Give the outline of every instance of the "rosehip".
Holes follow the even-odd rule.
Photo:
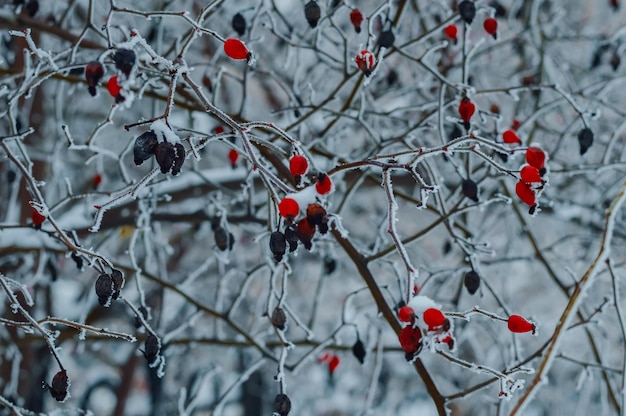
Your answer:
[[[235,169],[236,167],[239,156],[238,152],[234,149],[230,149],[228,154],[228,158],[230,162],[232,168]]]
[[[96,96],[96,87],[98,83],[104,74],[104,70],[103,65],[97,61],[93,61],[88,63],[85,67],[85,76],[87,83],[89,92],[91,96]]]
[[[414,328],[410,326],[406,326],[399,332],[398,336],[401,347],[407,356],[407,358],[412,359],[413,356],[421,350],[422,346],[422,335],[419,328]]]
[[[457,42],[458,30],[457,26],[453,24],[450,24],[444,28],[444,34],[455,43]]]
[[[373,53],[367,50],[361,50],[359,54],[355,58],[355,62],[357,66],[363,73],[367,77],[369,77],[374,69],[376,64],[376,59]]]
[[[447,319],[443,313],[439,309],[433,308],[429,308],[424,311],[423,316],[423,320],[428,326],[428,330],[433,330],[444,325]]]
[[[229,38],[225,40],[223,47],[226,55],[232,59],[239,60],[246,60],[250,58],[251,54],[246,46],[240,39],[234,38]]]
[[[518,182],[516,185],[516,193],[520,200],[531,207],[536,206],[536,197],[535,193],[526,183],[522,182]]]
[[[318,176],[315,186],[317,193],[321,195],[326,195],[330,193],[332,189],[332,182],[330,178],[327,174],[321,172]]]
[[[468,97],[463,97],[460,102],[458,109],[458,112],[464,124],[465,129],[469,131],[470,125],[470,121],[475,111],[475,106]]]
[[[464,196],[474,201],[474,202],[478,202],[479,200],[477,195],[478,193],[478,188],[476,183],[470,179],[465,179],[462,183],[462,192]]]
[[[32,222],[35,227],[40,228],[41,224],[46,220],[46,217],[40,214],[37,210],[33,210],[31,217]]]
[[[512,332],[517,333],[521,333],[532,332],[534,334],[536,330],[536,326],[532,323],[528,321],[520,315],[511,315],[508,320],[508,329]]]
[[[129,76],[136,59],[136,55],[132,50],[126,49],[120,49],[116,51],[113,57],[115,64],[116,68],[124,73],[127,77]]]
[[[407,306],[402,306],[398,311],[398,317],[400,321],[405,322],[411,322],[415,315],[414,311],[411,307]]]
[[[535,166],[525,165],[520,172],[521,181],[525,183],[530,183],[543,182],[539,171]]]
[[[509,130],[504,131],[502,135],[504,143],[511,144],[518,144],[522,143],[516,132],[512,129],[507,129]]]
[[[479,274],[472,270],[466,273],[464,277],[464,285],[468,291],[470,295],[471,295],[475,294],[478,289],[480,285],[481,280]]]
[[[239,36],[243,36],[245,34],[246,30],[246,21],[242,14],[240,13],[236,13],[233,17],[231,23],[233,29],[237,32]]]
[[[545,161],[546,156],[544,151],[540,148],[536,147],[529,147],[526,152],[526,160],[528,164],[535,167],[540,170],[544,169]]]
[[[476,9],[473,1],[465,0],[458,4],[458,9],[461,17],[467,24],[471,24],[474,18],[476,13]]]
[[[292,198],[286,197],[280,201],[278,206],[279,212],[281,216],[285,218],[289,218],[293,219],[298,215],[299,211],[299,206],[296,200]]]
[[[490,35],[492,35],[496,40],[497,36],[497,30],[498,24],[496,19],[490,17],[486,19],[485,19],[483,23],[484,30]]]
[[[306,4],[304,9],[305,13],[305,17],[311,28],[315,28],[316,27],[321,16],[321,10],[318,4],[313,0],[311,0]]]
[[[107,89],[110,95],[115,98],[119,95],[122,89],[118,82],[118,77],[119,76],[115,75],[108,80],[107,85]]]
[[[295,176],[298,175],[303,175],[307,173],[308,167],[308,162],[306,158],[302,155],[296,154],[290,159],[289,166],[291,174]]]
[[[350,14],[350,20],[355,29],[356,33],[360,33],[361,31],[361,25],[363,21],[363,16],[359,9],[353,9]]]
[[[594,135],[591,129],[587,128],[583,128],[578,135],[578,139],[580,147],[580,156],[586,153],[588,149],[593,145]]]
[[[379,46],[379,47],[390,48],[392,47],[394,42],[395,42],[395,36],[391,30],[388,30],[381,32],[378,38],[377,42]]]
[[[308,251],[312,248],[312,243],[311,243],[315,233],[315,226],[310,223],[306,217],[297,222],[296,229],[296,234],[298,238],[303,244]]]

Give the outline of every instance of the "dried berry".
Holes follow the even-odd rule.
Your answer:
[[[580,147],[580,156],[586,153],[588,149],[593,145],[594,135],[591,129],[587,128],[583,128],[578,134],[578,140]]]
[[[157,362],[160,352],[161,344],[158,338],[150,332],[147,337],[144,344],[144,349],[143,353],[146,359],[151,366]]]
[[[504,143],[511,144],[521,144],[521,141],[516,132],[512,129],[507,129],[509,130],[504,131],[502,136],[503,138]]]
[[[95,96],[97,91],[96,92],[96,87],[104,74],[104,70],[103,65],[97,61],[93,61],[88,63],[85,67],[85,76],[88,87],[88,90],[91,96]]]
[[[315,232],[315,226],[310,224],[308,220],[304,218],[297,223],[296,230],[296,234],[298,238],[304,245],[307,250],[310,250],[312,247],[312,240],[314,236]]]
[[[271,318],[271,322],[273,326],[280,330],[284,330],[287,319],[286,315],[283,309],[278,307],[276,307],[273,312]]]
[[[172,173],[174,176],[178,175],[183,164],[185,160],[185,157],[186,153],[184,148],[181,143],[177,143],[174,145],[174,149],[176,153],[172,166]]]
[[[364,359],[366,355],[366,351],[363,342],[357,336],[357,340],[355,343],[352,347],[352,352],[353,354],[362,365],[364,363]]]
[[[274,400],[274,411],[280,416],[288,416],[291,409],[291,402],[289,397],[285,394],[278,394]]]
[[[466,273],[464,277],[464,285],[470,295],[475,294],[479,287],[481,282],[481,278],[475,271],[471,270]]]
[[[173,144],[165,141],[158,144],[155,149],[155,154],[157,162],[159,165],[162,173],[164,174],[168,173],[171,169],[174,162],[177,156],[176,151]]]
[[[324,270],[325,274],[329,275],[333,273],[336,269],[337,265],[337,263],[335,259],[329,256],[326,256],[323,261]]]
[[[465,179],[462,183],[462,192],[464,196],[474,201],[474,202],[478,202],[479,200],[477,195],[478,193],[478,189],[477,185],[473,180],[469,179]]]
[[[452,40],[455,44],[457,43],[458,39],[458,29],[456,25],[452,24],[450,24],[444,28],[444,32],[445,36]]]
[[[413,321],[415,317],[415,313],[413,309],[409,306],[402,306],[398,311],[398,317],[400,321],[405,322],[409,322]]]
[[[297,154],[290,158],[289,165],[291,174],[295,176],[298,175],[305,175],[308,170],[308,162],[306,158],[301,155]]]
[[[445,326],[447,319],[443,313],[443,312],[438,309],[434,308],[429,308],[424,311],[423,316],[423,320],[428,326],[429,331],[435,330],[444,326]]]
[[[539,171],[535,166],[525,165],[520,172],[521,181],[528,184],[531,183],[541,183],[542,179]]]
[[[233,169],[235,169],[237,165],[237,162],[239,158],[239,153],[234,149],[230,149],[228,154],[228,158],[230,162],[232,170]]]
[[[53,378],[50,386],[44,380],[44,387],[47,388],[53,398],[59,402],[63,402],[69,396],[68,392],[70,383],[67,374],[66,370],[63,369],[56,373]]]
[[[321,195],[325,195],[329,194],[332,190],[332,182],[330,178],[327,174],[323,173],[319,173],[315,186],[317,193]]]
[[[373,53],[367,50],[362,50],[355,56],[355,62],[357,66],[363,73],[367,77],[369,77],[374,69],[376,64],[376,59]]]
[[[465,0],[458,3],[458,9],[461,17],[467,24],[471,24],[476,14],[476,9],[474,3],[471,1]]]
[[[484,19],[483,26],[485,32],[492,36],[493,36],[494,39],[497,39],[497,29],[498,25],[497,20],[491,17]]]
[[[359,10],[355,8],[351,11],[350,16],[350,20],[355,29],[356,33],[360,33],[361,31],[361,25],[363,21],[363,16],[360,10]]]
[[[316,27],[321,16],[321,10],[319,6],[316,1],[312,0],[307,3],[306,4],[304,9],[305,17],[311,28],[315,28]]]
[[[508,329],[512,332],[517,333],[521,333],[532,332],[534,335],[536,331],[536,326],[521,316],[519,315],[511,315],[508,320]]]
[[[270,236],[269,246],[272,253],[276,262],[280,262],[282,259],[286,251],[286,244],[287,242],[284,234],[278,231],[274,231]]]
[[[74,252],[71,253],[71,257],[74,262],[75,262],[77,269],[82,271],[83,269],[83,258],[74,251]]]
[[[99,276],[95,284],[95,289],[98,301],[102,306],[106,307],[110,306],[111,301],[114,291],[114,285],[113,280],[111,275],[104,273]]]
[[[136,138],[133,150],[134,156],[134,163],[137,165],[141,165],[145,161],[152,157],[158,144],[158,140],[156,134],[152,131],[147,131],[141,135]]]
[[[395,41],[395,36],[391,30],[388,30],[381,32],[377,40],[379,47],[387,48],[391,48],[393,45]]]
[[[129,76],[134,65],[136,60],[136,56],[133,50],[126,49],[120,49],[116,51],[113,57],[114,62],[116,68],[122,72],[127,77]]]
[[[34,17],[37,13],[39,9],[39,4],[38,0],[30,0],[26,5],[25,7],[29,17]]]
[[[294,252],[297,248],[297,244],[298,246],[299,239],[297,235],[296,228],[294,224],[291,224],[285,228],[285,238],[289,245],[289,252]]]
[[[243,36],[245,34],[247,25],[245,19],[241,13],[236,13],[233,17],[231,23],[233,29],[237,32],[239,36]]]
[[[248,60],[251,56],[251,54],[246,46],[240,39],[234,38],[230,38],[225,40],[223,47],[226,55],[232,59],[239,60]]]
[[[214,238],[217,246],[219,250],[224,251],[233,249],[235,239],[233,234],[227,231],[223,227],[218,225],[213,229],[214,233]]]
[[[295,199],[288,197],[284,197],[280,202],[278,206],[279,214],[283,217],[292,221],[298,215],[299,211],[299,205]]]
[[[125,280],[123,274],[120,270],[116,269],[112,269],[111,273],[111,277],[113,285],[113,288],[112,299],[118,299],[121,290],[124,285]]]
[[[310,222],[309,223],[315,226],[320,226],[327,221],[326,215],[326,211],[319,203],[309,204],[306,211],[307,220]]]

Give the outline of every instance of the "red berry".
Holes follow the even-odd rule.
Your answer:
[[[376,64],[376,59],[373,53],[367,50],[361,50],[359,54],[354,58],[358,68],[362,71],[365,76],[370,76]]]
[[[363,16],[359,9],[353,9],[350,14],[350,20],[355,29],[356,32],[359,33],[361,32],[361,25],[363,21]]]
[[[85,67],[85,76],[87,83],[89,92],[92,96],[96,96],[96,87],[98,83],[104,74],[104,69],[101,63],[97,61],[93,61],[88,63]]]
[[[284,197],[280,202],[278,206],[279,212],[282,217],[287,218],[294,218],[298,215],[299,211],[299,206],[295,199],[287,197]]]
[[[223,126],[216,126],[214,129],[214,133],[216,134],[220,134],[224,133],[225,130]]]
[[[439,309],[433,308],[427,308],[423,314],[423,318],[424,322],[428,325],[430,331],[436,328],[443,326],[447,318],[445,316]]]
[[[497,35],[497,28],[498,24],[496,19],[490,17],[486,19],[485,19],[483,23],[484,30],[490,35],[492,35],[495,39]]]
[[[515,119],[513,119],[511,125],[511,129],[516,130],[521,126],[521,122],[519,120]]]
[[[448,38],[452,40],[456,43],[458,34],[458,29],[456,25],[452,24],[450,24],[444,28],[444,33]]]
[[[400,331],[398,335],[399,340],[403,351],[407,354],[412,354],[420,350],[422,342],[421,341],[422,335],[419,328],[414,328],[410,326],[407,326]]]
[[[35,210],[33,210],[31,217],[32,223],[36,226],[40,226],[46,219],[46,217],[42,215],[37,211]]]
[[[503,138],[504,143],[513,144],[519,144],[522,142],[521,141],[517,134],[513,129],[509,129],[509,130],[504,131],[502,136]]]
[[[544,168],[545,162],[545,156],[546,158],[545,152],[541,148],[535,147],[529,147],[526,152],[526,160],[528,164],[535,167],[540,170]]]
[[[411,322],[415,314],[414,310],[410,307],[408,306],[404,306],[399,309],[398,314],[400,321],[405,322]]]
[[[239,156],[238,152],[234,149],[230,149],[228,154],[228,158],[231,164],[231,166],[233,169],[237,167],[236,166]]]
[[[511,315],[508,320],[508,329],[512,332],[517,333],[521,333],[532,332],[534,334],[536,330],[536,326],[532,323],[528,321],[520,315]]]
[[[228,38],[224,43],[223,48],[226,55],[232,59],[239,60],[244,60],[249,59],[250,53],[248,49],[242,41],[236,38]]]
[[[330,193],[332,189],[332,182],[328,175],[324,173],[319,173],[317,181],[315,185],[317,193],[321,195],[326,195]]]
[[[332,375],[339,365],[340,364],[340,360],[338,356],[333,354],[328,362],[328,369],[331,375]]]
[[[308,167],[308,162],[306,158],[302,155],[296,154],[290,160],[290,171],[293,176],[299,175],[303,175],[307,173]]]
[[[525,165],[520,171],[520,175],[522,182],[527,183],[543,182],[539,170],[535,166]]]
[[[516,193],[520,200],[526,204],[532,207],[536,205],[536,196],[533,190],[529,186],[529,185],[523,182],[518,182],[516,185]]]
[[[118,77],[119,76],[115,75],[108,80],[107,85],[107,89],[111,96],[116,98],[120,93],[122,89],[118,82]]]
[[[97,188],[101,183],[102,181],[102,177],[99,173],[95,174],[92,180],[93,188]]]
[[[307,250],[310,250],[312,246],[312,240],[315,234],[316,229],[314,224],[311,223],[308,218],[304,218],[297,222],[296,229],[296,235],[303,244]]]
[[[470,121],[475,111],[475,106],[468,97],[463,97],[460,102],[458,109],[459,114],[467,131],[470,127]]]

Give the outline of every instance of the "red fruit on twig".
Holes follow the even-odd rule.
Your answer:
[[[247,60],[250,58],[251,54],[246,46],[240,39],[234,38],[229,38],[225,40],[223,47],[226,55],[232,59],[237,60]]]
[[[230,149],[228,154],[228,158],[231,164],[231,166],[234,170],[236,168],[238,159],[239,159],[239,153],[234,149]]]
[[[485,19],[483,23],[484,31],[495,38],[493,39],[497,39],[497,30],[498,24],[496,19],[490,17],[486,19]]]
[[[103,65],[97,61],[93,61],[88,63],[85,67],[85,76],[88,87],[88,90],[91,96],[96,96],[96,87],[98,83],[104,74],[104,70]]]
[[[507,129],[509,130],[504,131],[502,136],[503,138],[504,143],[511,144],[521,144],[521,141],[516,132],[512,129]]]
[[[361,50],[359,54],[357,54],[355,58],[355,62],[357,66],[363,73],[366,77],[370,76],[376,65],[376,59],[374,55],[371,51],[365,50]]]
[[[443,312],[438,309],[434,308],[429,308],[424,311],[423,316],[423,320],[428,326],[428,331],[434,330],[440,327],[444,326],[447,319],[443,313]]]
[[[451,24],[447,26],[443,29],[445,36],[452,40],[455,44],[457,43],[458,39],[458,29],[456,25],[452,24]]]
[[[400,321],[405,322],[411,322],[413,319],[415,315],[414,309],[408,306],[402,306],[398,311],[398,317]]]
[[[525,183],[530,183],[543,182],[539,171],[535,166],[525,165],[520,172],[521,181]]]
[[[363,21],[363,16],[360,10],[359,10],[355,8],[351,11],[350,16],[350,20],[355,29],[356,33],[360,33],[361,31],[361,25]]]
[[[399,341],[406,358],[410,361],[421,351],[422,345],[422,335],[420,329],[407,326],[400,331],[398,335]]]
[[[466,130],[469,130],[470,126],[470,121],[472,117],[475,112],[475,106],[468,97],[463,97],[460,102],[458,109],[458,112]]]
[[[32,222],[33,224],[36,228],[40,228],[42,223],[46,220],[46,217],[42,215],[37,211],[33,210],[31,217]]]
[[[332,182],[330,178],[327,174],[323,173],[319,173],[317,181],[315,185],[315,186],[317,193],[321,195],[325,195],[329,194],[332,190]]]
[[[529,147],[526,152],[526,160],[528,164],[535,167],[540,170],[545,167],[545,152],[541,148],[535,147]]]
[[[97,189],[100,184],[101,184],[102,180],[102,176],[98,173],[94,175],[94,176],[92,179],[92,184],[94,189]]]
[[[511,332],[518,333],[522,333],[531,332],[535,335],[536,329],[536,325],[519,315],[511,315],[508,320],[508,328]]]
[[[299,175],[303,175],[307,173],[308,167],[308,162],[306,158],[302,155],[296,154],[290,160],[289,165],[291,174],[295,176]]]
[[[278,206],[279,212],[282,217],[287,218],[291,218],[292,220],[298,215],[299,211],[299,206],[296,200],[292,198],[286,197],[280,201]]]
[[[121,92],[122,88],[119,84],[118,81],[118,77],[119,76],[115,75],[108,80],[107,85],[107,89],[110,95],[115,98],[116,103],[120,103],[124,101],[125,98],[121,95]]]
[[[531,189],[529,185],[521,181],[516,184],[516,193],[520,200],[531,207],[536,207],[536,197],[535,192]]]

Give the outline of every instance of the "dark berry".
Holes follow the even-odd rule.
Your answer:
[[[44,386],[48,389],[52,397],[59,402],[63,402],[67,398],[68,394],[69,385],[69,381],[66,370],[61,370],[56,373],[52,380],[51,386],[44,382]]]
[[[121,71],[128,77],[134,65],[136,60],[136,56],[133,50],[125,49],[120,49],[116,51],[113,57],[114,62],[117,69]]]
[[[280,416],[287,416],[291,409],[291,403],[290,399],[287,395],[283,394],[279,394],[275,397],[274,404],[274,411]]]
[[[124,284],[124,278],[123,274],[120,270],[116,269],[112,269],[111,276],[113,287],[112,299],[118,299],[121,290]]]
[[[473,2],[468,0],[465,0],[458,4],[458,9],[461,17],[467,24],[471,24],[476,14],[476,10],[475,6]]]
[[[356,342],[352,347],[352,352],[353,354],[361,364],[363,364],[366,353],[364,345],[358,337]]]
[[[387,30],[382,32],[381,32],[378,38],[378,45],[381,47],[387,48],[391,48],[392,47],[395,40],[395,36],[391,30]]]
[[[472,295],[475,294],[478,289],[480,285],[481,280],[480,276],[474,271],[472,270],[468,272],[467,272],[464,277],[464,285],[469,293]]]
[[[149,334],[146,339],[144,345],[144,349],[143,353],[149,365],[153,364],[157,361],[160,351],[161,345],[159,340],[154,334]]]
[[[164,174],[168,173],[171,169],[173,164],[176,157],[176,151],[174,145],[171,143],[163,141],[159,143],[156,147],[154,152],[162,173]]]
[[[98,297],[98,301],[102,306],[107,307],[110,305],[111,300],[114,290],[114,286],[112,277],[108,274],[104,273],[100,275],[95,284],[95,290]]]
[[[156,134],[152,131],[147,131],[141,135],[136,138],[133,151],[134,153],[134,162],[136,165],[140,165],[146,160],[150,159],[153,155],[158,144],[158,140]]]
[[[30,0],[26,5],[25,7],[29,16],[33,18],[38,11],[39,9],[39,2],[36,0]]]
[[[98,83],[104,74],[104,70],[103,65],[97,61],[93,61],[88,63],[85,67],[85,78],[88,86],[88,90],[91,96],[96,96],[96,87]]]
[[[593,145],[594,135],[591,129],[587,128],[583,128],[578,135],[578,140],[580,147],[580,156],[586,153],[588,149]]]
[[[74,262],[75,262],[77,269],[82,271],[83,267],[83,258],[75,252],[72,252],[71,257]]]
[[[239,36],[243,36],[245,34],[247,25],[245,19],[241,13],[237,13],[233,16],[231,24],[233,29],[237,32]]]
[[[285,229],[285,238],[287,242],[289,245],[289,252],[294,252],[297,248],[299,240],[296,230],[295,224],[294,226],[293,224],[288,226]]]
[[[285,313],[283,309],[282,308],[276,307],[273,312],[271,318],[271,322],[273,326],[280,330],[284,330],[287,318]]]
[[[271,234],[269,243],[270,249],[273,255],[276,262],[280,262],[282,259],[286,251],[286,239],[284,234],[278,231],[276,231]]]
[[[172,166],[172,173],[174,176],[178,175],[183,164],[185,160],[185,150],[181,143],[175,143],[174,148],[176,153]]]
[[[465,197],[466,197],[476,202],[478,202],[478,188],[476,183],[470,179],[465,179],[462,183],[462,191]]]
[[[321,16],[321,10],[319,6],[316,1],[312,0],[305,5],[305,17],[311,28],[315,28],[316,27]]]
[[[214,233],[214,238],[217,246],[219,250],[224,251],[228,250],[232,250],[234,243],[234,235],[221,226],[218,226],[213,229]]]

